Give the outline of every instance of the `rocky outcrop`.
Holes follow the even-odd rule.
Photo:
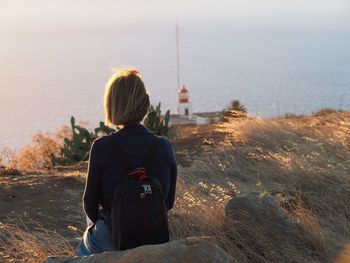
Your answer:
[[[300,230],[298,225],[291,219],[279,205],[277,197],[271,195],[258,192],[251,192],[243,196],[233,198],[227,203],[225,208],[227,233],[233,231],[238,232],[257,229],[265,236],[269,236],[271,239],[274,236],[278,237],[287,236],[291,237],[292,233]],[[252,238],[252,242],[255,242],[254,233],[251,233]],[[245,237],[246,233],[244,233]]]
[[[245,221],[246,222],[251,221],[255,221],[255,223],[266,223],[278,225],[285,225],[286,221],[289,221],[288,217],[283,210],[279,206],[277,198],[274,196],[258,192],[251,192],[243,196],[232,198],[226,205],[225,210],[226,216],[233,220]]]
[[[43,261],[43,263],[95,263],[99,262],[110,263],[184,263],[189,262],[194,263],[198,262],[203,263],[228,263],[233,262],[232,257],[228,255],[225,251],[216,245],[210,238],[200,237],[192,237],[182,240],[177,240],[158,245],[149,245],[138,247],[137,248],[123,251],[107,252],[86,257],[50,257]]]
[[[266,193],[250,192],[248,194],[231,199],[227,204],[225,208],[226,217],[224,226],[226,234],[236,246],[242,249],[252,249],[248,252],[251,262],[282,262],[286,261],[284,251],[291,250],[301,251],[303,248],[313,250],[314,248],[302,241],[301,237],[309,235],[307,231],[292,220],[279,205],[279,201],[277,197]],[[270,257],[275,260],[265,259]],[[295,262],[301,262],[296,259]]]

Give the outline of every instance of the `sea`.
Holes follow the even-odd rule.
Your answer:
[[[160,102],[163,111],[169,110],[175,114],[177,102],[177,91],[176,34],[175,28],[146,28],[120,29],[116,28],[100,29],[6,32],[0,34],[0,149],[8,147],[17,151],[24,145],[30,143],[33,135],[38,131],[54,133],[58,127],[69,123],[71,115],[78,121],[86,121],[89,128],[97,127],[99,121],[104,121],[103,98],[105,86],[114,69],[126,66],[133,66],[140,71],[150,95],[153,104]],[[350,31],[324,30],[249,30],[224,28],[188,27],[181,25],[179,34],[180,83],[188,88],[194,112],[220,111],[227,106],[231,100],[238,99],[252,115],[267,117],[281,116],[286,113],[307,114],[325,107],[350,110]]]

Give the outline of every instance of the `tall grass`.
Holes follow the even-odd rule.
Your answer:
[[[0,262],[16,262],[35,263],[40,262],[50,255],[73,255],[74,251],[66,239],[54,231],[47,230],[38,223],[30,228],[23,223],[19,225],[7,224],[0,223]]]
[[[229,135],[217,147],[198,158],[190,168],[180,168],[180,181],[178,189],[179,196],[171,218],[171,223],[174,237],[178,238],[190,235],[213,235],[223,247],[239,262],[332,262],[342,255],[346,257],[346,248],[350,239],[350,114],[346,113],[330,114],[323,116],[294,119],[253,119],[212,126],[216,131],[221,130]],[[234,221],[229,222],[225,219],[223,207],[233,193],[238,194],[259,191],[279,197],[280,205],[291,220],[298,226],[282,230],[273,225],[260,225],[254,222]]]
[[[180,178],[177,189],[178,198],[175,206],[170,215],[170,223],[173,240],[190,236],[210,236],[233,257],[235,262],[288,262],[288,258],[295,262],[328,262],[332,256],[328,249],[317,219],[310,209],[306,208],[300,198],[295,203],[291,203],[286,211],[291,220],[295,221],[300,227],[290,227],[282,231],[280,226],[265,224],[252,220],[248,221],[231,219],[225,216],[224,208],[227,201],[232,197],[232,192],[239,192],[232,178],[227,181],[219,164],[214,164],[212,159],[200,161],[193,167],[186,169],[180,169]],[[196,178],[193,183],[190,178]],[[219,177],[216,181],[215,176]]]
[[[226,136],[222,141],[207,147],[214,147],[197,157],[190,167],[179,167],[176,204],[169,217],[172,240],[192,236],[210,236],[233,257],[236,262],[349,262],[350,220],[350,113],[331,113],[323,116],[299,118],[259,119],[253,119],[213,125],[211,130],[225,132]],[[224,210],[226,202],[235,195],[240,195],[251,191],[258,191],[278,197],[280,206],[292,224],[285,228],[268,222],[262,223],[252,220],[226,218]],[[8,237],[6,243],[9,248],[14,247],[19,249],[13,251],[12,255],[24,255],[32,260],[34,254],[41,258],[55,253],[56,242],[50,242],[52,236],[30,231],[23,232],[19,235],[8,235],[17,231],[13,226],[5,226]],[[25,240],[32,240],[38,245],[34,253],[26,253],[34,244],[28,241],[28,247]],[[67,246],[64,251],[69,255],[73,251]],[[191,134],[181,134],[185,137]]]

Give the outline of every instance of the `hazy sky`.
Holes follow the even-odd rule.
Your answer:
[[[18,30],[49,29],[122,27],[158,24],[160,26],[173,25],[177,19],[180,24],[202,26],[215,25],[223,25],[234,27],[306,28],[321,28],[342,29],[350,27],[350,0],[224,0],[130,0],[126,1],[114,0],[32,0],[0,0],[0,29],[7,31]]]

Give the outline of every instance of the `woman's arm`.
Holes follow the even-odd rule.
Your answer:
[[[177,165],[172,145],[170,141],[169,140],[167,146],[168,150],[168,154],[170,163],[170,172],[171,170],[170,177],[170,183],[167,201],[167,206],[168,210],[172,209],[174,205],[175,199],[176,184],[177,176]]]
[[[91,220],[94,224],[98,218],[98,213],[99,205],[101,190],[101,179],[102,167],[103,169],[102,163],[100,159],[102,154],[100,147],[101,142],[98,138],[91,144],[89,159],[87,177],[85,188],[83,196],[83,206],[86,214]]]

